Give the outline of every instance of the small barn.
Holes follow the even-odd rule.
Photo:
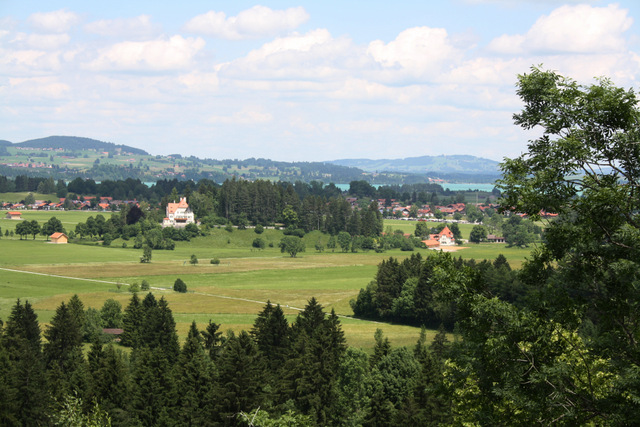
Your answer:
[[[64,244],[68,243],[68,238],[66,234],[61,232],[55,232],[57,233],[53,233],[50,237],[51,239],[51,243],[60,244]]]
[[[15,211],[8,211],[6,215],[6,219],[16,220],[20,220],[22,219],[21,214],[21,212]]]

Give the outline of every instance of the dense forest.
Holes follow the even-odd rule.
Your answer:
[[[375,336],[376,344],[373,355],[346,346],[339,318],[332,312],[328,315],[313,297],[290,326],[280,307],[268,303],[257,316],[252,331],[222,334],[220,325],[211,321],[201,332],[193,322],[184,344],[180,347],[171,310],[164,298],[148,293],[142,300],[135,293],[124,311],[115,300],[107,300],[101,310],[85,309],[77,295],[60,304],[44,334],[43,344],[37,317],[28,301],[15,304],[0,336],[0,424],[5,425],[114,425],[133,426],[300,425],[388,425],[408,422],[414,425],[437,425],[450,419],[449,399],[437,389],[448,349],[446,336],[441,332],[432,344],[427,345],[424,333],[413,349],[392,348],[379,329]],[[117,349],[103,332],[103,327],[123,329],[121,344],[132,349],[130,353]],[[83,356],[82,343],[92,341],[90,351]]]

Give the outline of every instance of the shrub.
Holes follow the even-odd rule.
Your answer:
[[[186,293],[187,291],[187,286],[183,280],[179,278],[178,277],[174,283],[173,290],[177,292]]]
[[[148,291],[150,289],[150,285],[148,281],[146,280],[142,280],[141,285],[141,290],[144,291]]]
[[[284,235],[289,236],[295,236],[300,238],[304,237],[305,233],[304,230],[300,229],[295,229],[291,227],[287,227],[283,232]]]
[[[255,248],[260,249],[264,249],[266,245],[265,240],[259,237],[253,240],[252,245]]]
[[[217,258],[212,258],[210,261],[210,263],[216,265],[220,264],[220,260]]]
[[[140,285],[136,282],[134,282],[134,283],[130,285],[129,291],[132,293],[136,293],[140,291]]]
[[[227,224],[225,227],[225,229],[226,231],[232,233],[234,229],[232,225],[231,224]]]
[[[264,231],[264,227],[260,224],[259,224],[255,226],[254,231],[257,234],[262,234]]]
[[[194,265],[198,264],[198,260],[196,255],[194,254],[192,254],[190,259],[190,263],[193,265]]]

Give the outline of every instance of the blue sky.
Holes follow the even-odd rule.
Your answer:
[[[210,1],[169,2],[12,1],[0,0],[0,138],[16,142],[52,135],[83,136],[142,148],[153,154],[178,153],[218,159],[258,157],[289,161],[317,161],[344,158],[395,158],[447,154],[468,154],[499,160],[521,154],[531,136],[512,124],[512,114],[522,108],[514,87],[518,74],[524,73],[538,63],[587,84],[598,76],[609,76],[616,85],[636,88],[640,70],[639,1],[606,2],[474,0],[410,1],[298,1],[232,2]]]

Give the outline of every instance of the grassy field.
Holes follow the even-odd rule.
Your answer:
[[[106,299],[114,298],[126,306],[131,296],[127,285],[147,279],[155,293],[167,299],[176,319],[178,331],[184,337],[190,324],[194,320],[203,328],[209,320],[222,324],[224,330],[250,329],[256,316],[267,300],[280,304],[291,322],[312,295],[328,310],[334,309],[342,318],[343,329],[350,345],[369,349],[374,345],[373,334],[380,327],[395,345],[413,345],[419,337],[419,328],[353,319],[349,301],[374,278],[377,264],[390,257],[404,258],[412,253],[393,250],[379,255],[373,252],[345,253],[327,251],[319,253],[313,249],[319,238],[325,245],[329,237],[316,232],[304,236],[308,250],[293,258],[281,253],[277,246],[282,232],[268,229],[259,237],[274,245],[263,250],[252,249],[251,242],[258,236],[252,229],[228,231],[219,228],[210,231],[209,235],[186,242],[177,242],[175,251],[153,251],[152,263],[140,264],[141,250],[132,249],[133,243],[116,240],[109,248],[98,244],[81,245],[77,244],[57,245],[46,243],[41,235],[36,240],[0,239],[0,319],[6,319],[17,298],[32,301],[41,322],[48,322],[59,304],[77,293],[86,307],[100,308]],[[514,267],[519,267],[530,251],[493,244],[470,245],[459,249],[455,255],[465,258],[493,259],[502,252]],[[25,219],[36,219],[42,223],[54,215],[70,230],[96,212],[38,212],[24,211]],[[186,282],[189,292],[181,295],[170,290],[178,277]],[[403,227],[410,234],[416,223],[405,221],[392,221],[387,224],[395,229]],[[15,228],[17,221],[0,220],[2,230]],[[200,260],[196,266],[189,263],[192,254]],[[210,265],[209,260],[215,257],[220,259],[220,265]],[[427,256],[428,250],[417,250]]]

